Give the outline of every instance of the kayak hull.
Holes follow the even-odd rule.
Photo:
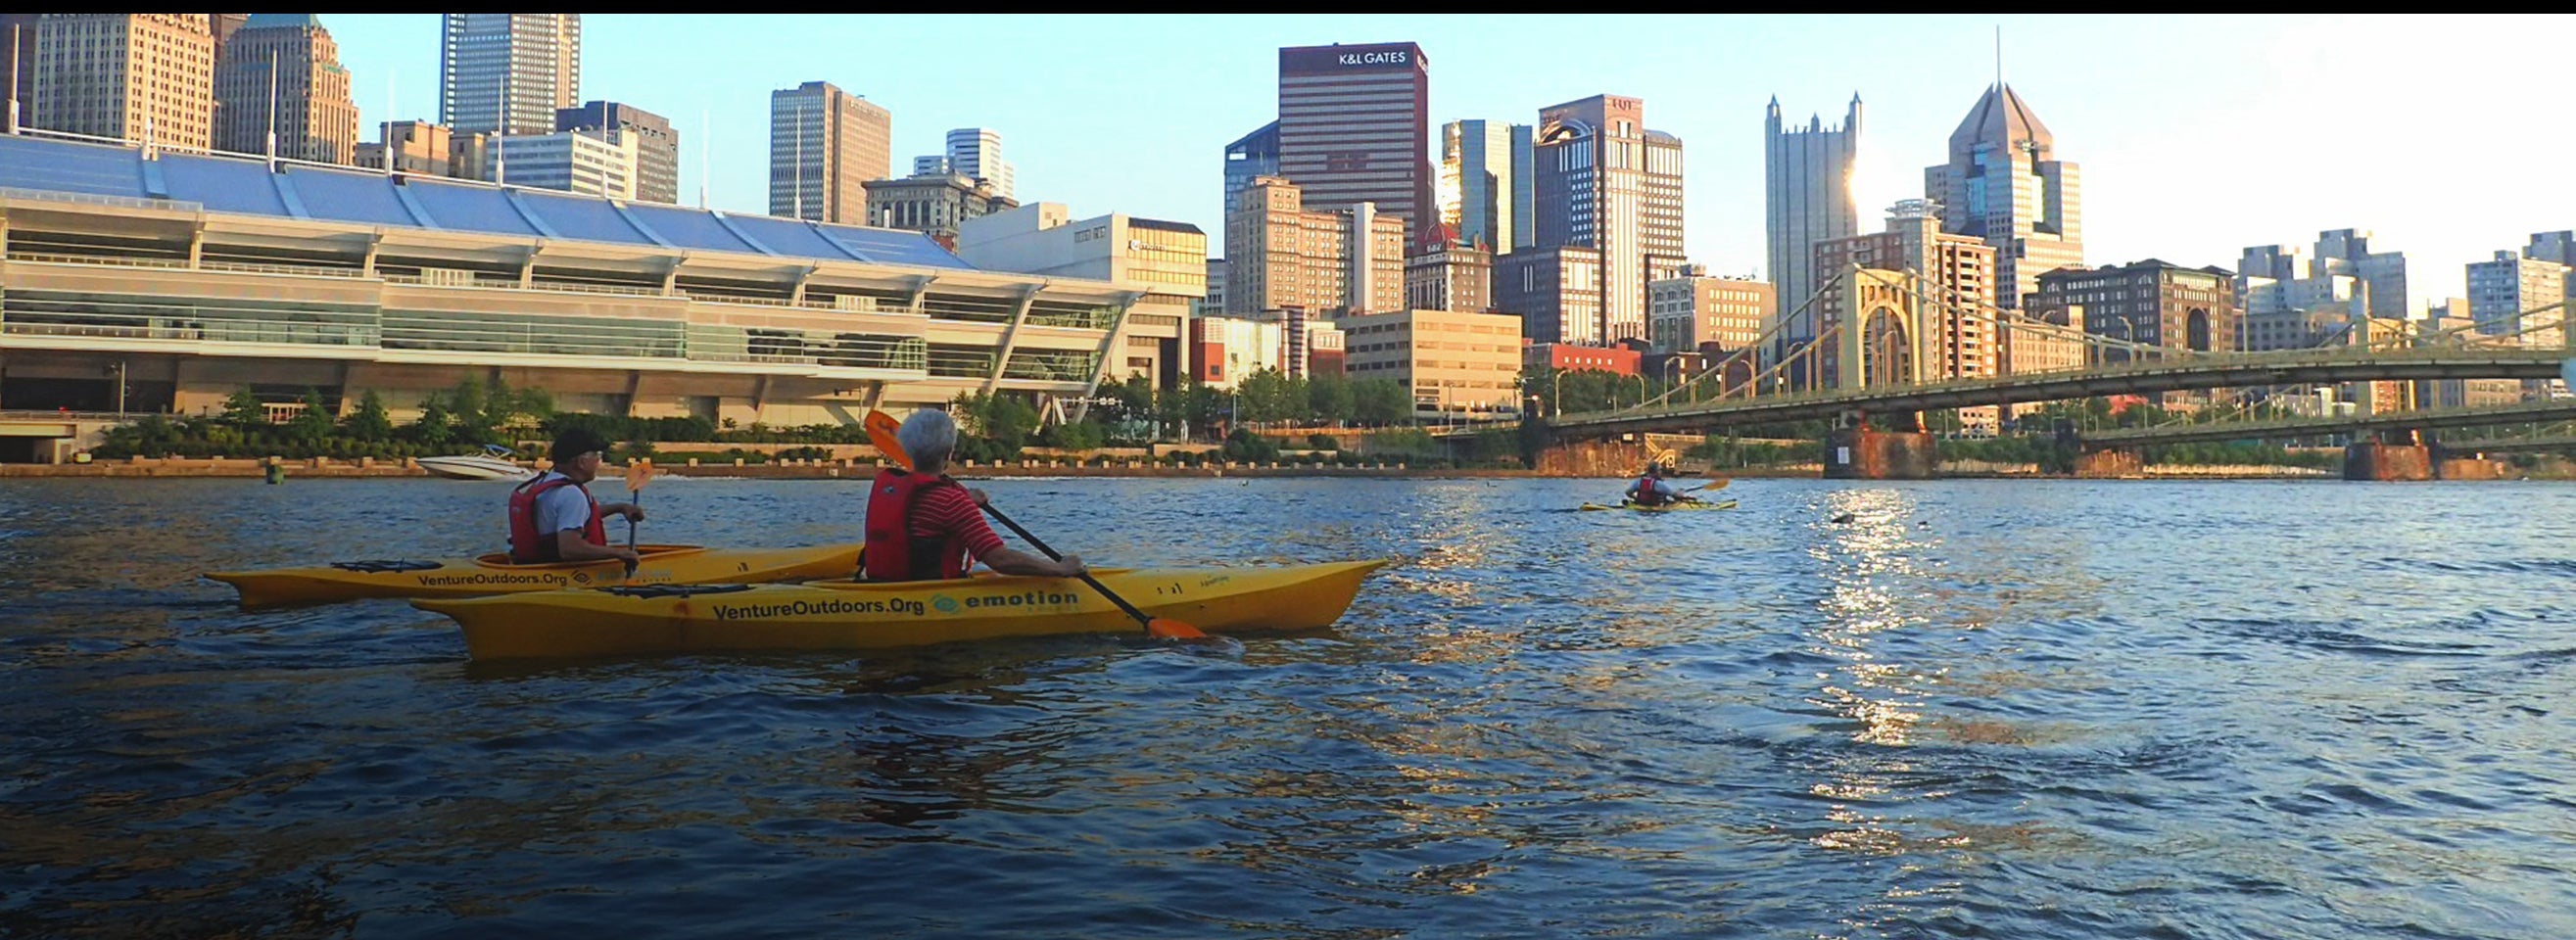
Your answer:
[[[1011,637],[1142,632],[1139,623],[1078,579],[988,575],[962,580],[893,583],[815,582],[644,596],[610,590],[565,590],[460,600],[414,600],[414,606],[445,614],[460,623],[470,656],[477,660],[776,650],[864,650]],[[1348,608],[1368,574],[1387,562],[1369,560],[1261,568],[1098,569],[1092,575],[1149,615],[1175,619],[1215,633],[1301,630],[1328,627]]]
[[[1583,511],[1614,511],[1619,510],[1652,513],[1723,510],[1736,508],[1737,500],[1727,500],[1720,502],[1688,502],[1656,507],[1637,506],[1633,504],[1607,505],[1587,503],[1579,507]]]
[[[429,561],[342,562],[336,565],[234,572],[209,572],[206,577],[236,586],[243,608],[340,602],[369,598],[455,598],[585,587],[668,584],[754,583],[848,576],[856,570],[860,543],[779,549],[712,549],[694,546],[652,545],[638,547],[645,556],[630,578],[619,560],[523,565],[509,564],[503,555]]]

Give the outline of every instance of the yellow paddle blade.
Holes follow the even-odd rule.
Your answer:
[[[625,477],[627,490],[631,493],[638,492],[648,484],[653,474],[653,469],[649,459],[637,459],[627,468]]]
[[[1149,635],[1159,639],[1189,640],[1206,638],[1207,634],[1192,625],[1168,618],[1156,617],[1149,620],[1146,625]]]
[[[895,434],[901,423],[882,411],[871,410],[863,421],[863,426],[872,443],[884,457],[908,471],[912,469],[914,465]]]

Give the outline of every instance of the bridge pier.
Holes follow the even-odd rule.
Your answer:
[[[1829,432],[1825,445],[1822,476],[1826,479],[1932,479],[1937,477],[1937,445],[1931,434],[1918,432],[1888,432],[1869,429],[1865,423],[1858,427],[1838,428]]]
[[[2497,480],[2510,479],[2516,475],[2511,466],[2500,460],[2476,458],[2441,458],[2435,466],[2435,478],[2442,480]]]
[[[2072,468],[2072,476],[2083,479],[2106,479],[2137,478],[2143,476],[2143,453],[2133,449],[2109,448],[2081,451],[2075,457]]]
[[[2374,440],[2366,440],[2347,445],[2343,473],[2343,479],[2361,481],[2420,481],[2434,479],[2434,464],[2429,447],[2418,445],[2393,445]]]

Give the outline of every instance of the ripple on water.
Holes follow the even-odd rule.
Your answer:
[[[1334,628],[1205,648],[1082,636],[854,654],[680,657],[531,664],[466,662],[452,625],[392,601],[248,614],[199,572],[401,552],[446,557],[485,549],[500,488],[425,481],[0,483],[0,800],[0,934],[43,936],[831,935],[1469,936],[2574,937],[2576,732],[2566,725],[2566,560],[2530,525],[2569,498],[2539,486],[2434,487],[2357,505],[2344,484],[1735,481],[1739,510],[1694,518],[1555,511],[1607,496],[1615,481],[1066,480],[983,483],[1023,524],[1098,563],[1159,565],[1393,557]],[[678,542],[794,544],[848,536],[858,484],[707,480],[657,490],[652,536]],[[141,542],[94,530],[99,517],[163,535]]]

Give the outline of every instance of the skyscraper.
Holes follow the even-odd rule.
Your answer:
[[[812,81],[791,89],[775,90],[772,95],[769,214],[844,224],[868,225],[866,183],[891,177],[891,115],[886,109],[826,82]]]
[[[313,14],[258,14],[250,16],[222,47],[222,55],[216,64],[214,89],[217,110],[216,149],[245,153],[270,153],[270,134],[274,134],[274,155],[280,158],[353,165],[359,139],[357,106],[352,99],[349,74],[338,64],[333,38]]]
[[[1532,234],[1528,225],[1532,126],[1508,125],[1479,120],[1461,120],[1442,125],[1441,154],[1435,187],[1441,230],[1435,233],[1433,242],[1449,239],[1499,255],[1527,243]]]
[[[1227,145],[1225,152],[1223,211],[1232,212],[1241,194],[1256,177],[1279,175],[1279,122],[1275,120]]]
[[[671,204],[678,202],[679,136],[664,117],[627,104],[594,100],[577,107],[557,111],[555,129],[559,132],[579,132],[616,145],[632,137],[636,156],[633,199]]]
[[[1015,166],[1003,159],[1001,135],[998,131],[985,128],[960,128],[948,131],[945,138],[946,154],[952,172],[991,183],[997,195],[1007,199],[1015,199]]]
[[[40,14],[35,47],[41,51],[34,77],[34,107],[21,112],[22,126],[203,150],[213,147],[213,40],[207,14]]]
[[[2018,310],[2022,296],[2037,289],[2036,276],[2061,267],[2080,267],[2084,264],[2080,222],[2080,176],[2078,164],[2055,160],[2053,136],[2026,103],[2006,84],[1991,85],[1950,137],[1948,162],[1925,169],[1925,194],[1935,201],[1944,232],[1980,238],[1997,250],[1997,305]]]
[[[477,14],[443,13],[441,122],[457,133],[548,134],[555,130],[556,112],[580,102],[580,14]]]
[[[1600,315],[1587,329],[1572,318],[1558,317],[1564,331],[1554,341],[1598,345],[1648,336],[1646,282],[1675,275],[1683,264],[1681,230],[1681,140],[1644,128],[1642,99],[1602,95],[1544,108],[1534,135],[1533,238],[1535,248],[1587,247],[1599,251],[1597,296]],[[1567,290],[1584,286],[1567,282]]]
[[[1309,211],[1345,210],[1365,201],[1404,222],[1408,246],[1427,241],[1434,204],[1429,149],[1427,62],[1418,44],[1400,43],[1281,48],[1279,52],[1278,173],[1302,188]]]
[[[1855,93],[1842,125],[1827,128],[1814,114],[1805,129],[1785,129],[1776,96],[1769,105],[1766,121],[1766,230],[1768,271],[1775,286],[1775,309],[1762,327],[1767,333],[1795,314],[1795,320],[1777,334],[1785,342],[1816,335],[1818,321],[1812,310],[1800,312],[1818,286],[1812,267],[1813,245],[1818,241],[1849,238],[1860,234],[1853,189],[1863,122],[1863,105]]]

